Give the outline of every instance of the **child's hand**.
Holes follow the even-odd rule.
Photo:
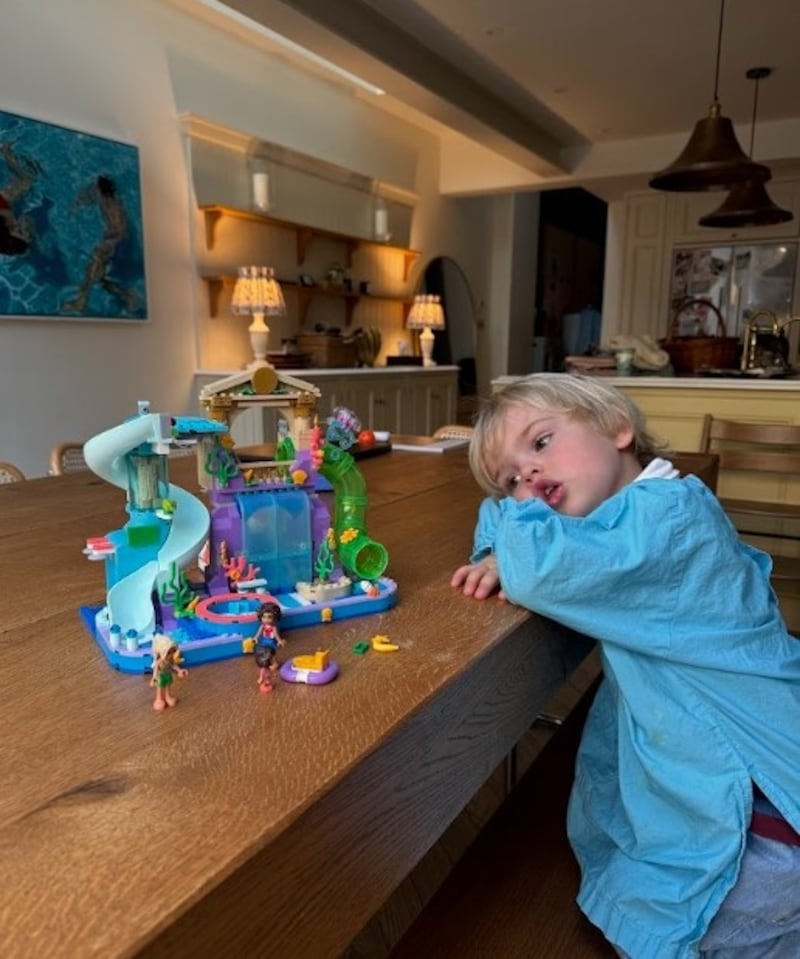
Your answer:
[[[477,599],[484,599],[491,595],[499,586],[499,577],[497,572],[496,561],[494,555],[488,555],[477,563],[465,565],[457,569],[451,579],[451,585],[462,589],[465,596],[472,596]],[[497,596],[502,600],[506,598],[504,592],[500,589]]]

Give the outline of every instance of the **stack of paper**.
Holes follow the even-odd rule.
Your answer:
[[[421,436],[396,436],[391,439],[392,450],[434,453],[443,453],[455,450],[466,449],[469,445],[469,439],[465,438],[435,440],[431,437]]]

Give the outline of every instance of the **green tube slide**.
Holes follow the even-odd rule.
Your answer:
[[[335,445],[325,444],[323,448],[324,459],[319,471],[332,485],[334,494],[334,513],[333,524],[339,558],[346,573],[358,579],[375,580],[383,574],[388,564],[389,556],[385,547],[368,536],[365,529],[365,519],[368,500],[365,481],[352,456]]]

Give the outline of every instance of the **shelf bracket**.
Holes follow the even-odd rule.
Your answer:
[[[214,249],[216,226],[223,215],[223,211],[219,209],[205,209],[204,213],[206,240],[206,247],[210,250]]]
[[[222,292],[227,287],[233,287],[236,278],[232,276],[217,275],[219,276],[203,276],[202,278],[208,288],[209,306],[209,313],[212,318],[218,317]]]
[[[405,283],[408,279],[411,267],[420,254],[415,251],[404,251],[403,255],[404,265],[403,280]]]
[[[304,263],[309,248],[314,236],[312,229],[303,228],[296,229],[296,239],[297,261],[300,266]]]

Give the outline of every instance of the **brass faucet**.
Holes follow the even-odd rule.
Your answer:
[[[782,324],[778,317],[774,312],[767,310],[760,310],[749,318],[746,324],[743,339],[743,346],[740,367],[743,372],[750,371],[759,367],[758,356],[758,333],[770,333],[777,341],[781,336],[785,328],[800,317],[791,317]],[[770,321],[768,327],[758,322],[764,316]],[[789,365],[784,362],[776,362],[773,358],[773,366]],[[779,358],[780,354],[776,351],[773,356]]]

